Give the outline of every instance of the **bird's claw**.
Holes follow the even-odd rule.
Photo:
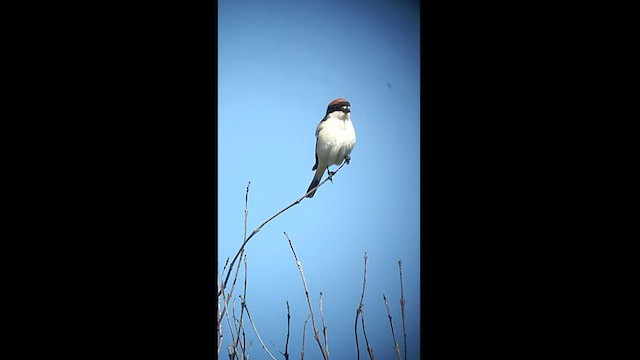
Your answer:
[[[347,164],[351,163],[350,162],[350,158],[351,159],[349,155],[346,155],[344,159],[346,163]]]
[[[328,170],[327,169],[328,175],[328,177],[329,181],[333,182],[332,180],[332,176],[336,173],[335,172]]]

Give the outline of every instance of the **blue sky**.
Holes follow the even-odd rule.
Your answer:
[[[250,180],[247,235],[268,218],[304,194],[313,176],[315,129],[331,100],[342,96],[350,101],[357,140],[349,165],[345,165],[331,183],[324,184],[312,199],[305,199],[270,222],[248,243],[246,251],[248,267],[247,304],[260,335],[276,358],[282,358],[271,343],[283,351],[286,337],[286,300],[291,306],[291,335],[288,352],[295,358],[299,357],[303,324],[309,312],[300,275],[284,232],[290,237],[303,267],[317,322],[319,293],[323,292],[323,306],[332,358],[356,358],[354,322],[362,288],[364,252],[368,253],[367,280],[364,304],[367,335],[377,359],[395,359],[390,327],[382,295],[386,295],[393,318],[396,336],[402,348],[398,260],[402,260],[409,358],[418,358],[420,353],[420,152],[420,21],[418,1],[236,1],[220,0],[218,7],[218,268],[220,272],[227,257],[233,257],[242,243],[243,233],[245,189]],[[305,357],[312,359],[322,358],[308,323],[305,344]],[[248,326],[248,337],[253,340],[250,357],[254,359],[269,358]],[[223,356],[230,338],[225,319]],[[367,358],[363,336],[359,331],[361,357]],[[241,294],[241,286],[234,293]]]

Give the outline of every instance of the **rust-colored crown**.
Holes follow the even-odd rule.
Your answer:
[[[328,106],[330,107],[337,104],[345,102],[350,103],[344,98],[337,98],[330,102]]]

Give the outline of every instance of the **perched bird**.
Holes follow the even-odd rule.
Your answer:
[[[313,179],[307,191],[308,192],[319,184],[323,174],[326,169],[330,178],[333,174],[328,168],[332,165],[340,165],[344,160],[348,165],[350,161],[350,154],[355,145],[356,139],[355,131],[350,116],[351,109],[350,104],[345,98],[337,98],[329,103],[325,117],[321,120],[316,129],[315,165],[311,169],[316,171]],[[311,199],[317,190],[314,190],[306,196]]]

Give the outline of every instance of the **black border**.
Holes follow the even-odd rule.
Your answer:
[[[38,30],[43,43],[38,61],[48,70],[35,88],[46,93],[50,102],[33,104],[45,112],[53,145],[42,149],[41,157],[51,156],[51,167],[43,170],[40,178],[49,190],[46,215],[51,225],[37,225],[44,233],[37,253],[46,249],[47,266],[37,277],[46,280],[47,286],[34,286],[38,292],[38,320],[30,323],[43,340],[33,344],[45,353],[84,358],[147,358],[208,359],[216,357],[215,310],[217,243],[217,5],[214,1],[196,4],[155,2],[151,4],[117,3],[82,5],[74,13],[63,11],[48,14],[54,24]]]

